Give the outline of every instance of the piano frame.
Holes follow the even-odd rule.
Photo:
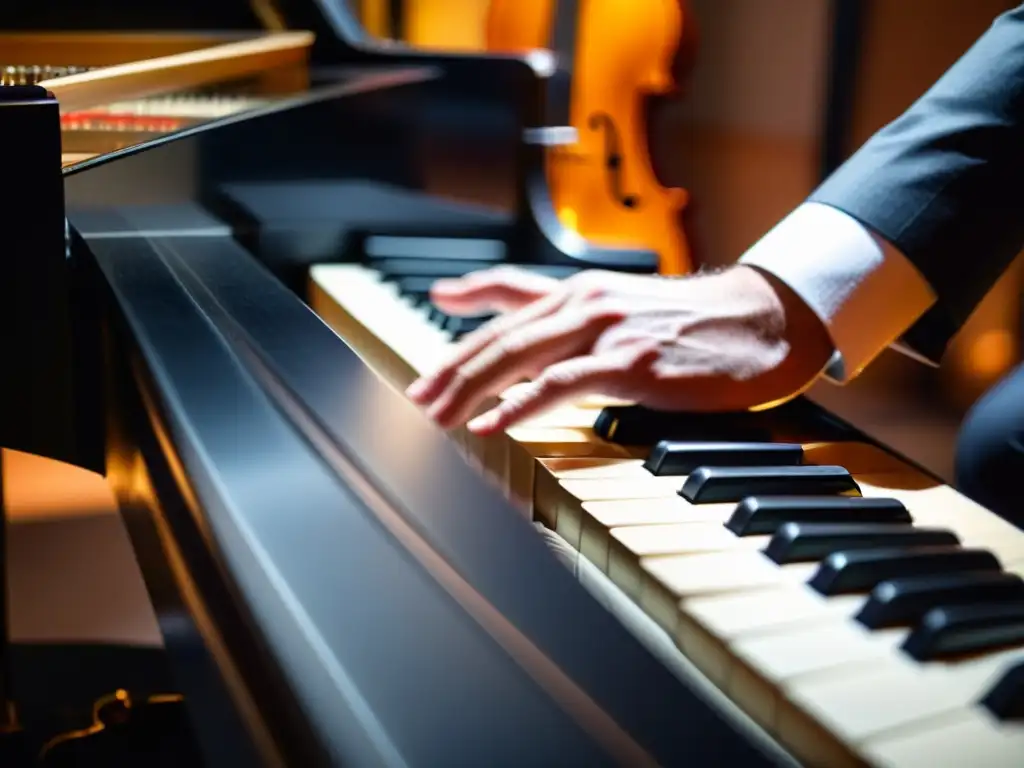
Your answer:
[[[700,687],[674,676],[555,561],[530,525],[413,406],[379,379],[287,286],[313,261],[337,254],[324,246],[318,256],[290,252],[287,264],[267,258],[258,235],[217,193],[221,184],[275,176],[297,149],[282,142],[329,117],[350,128],[439,93],[462,104],[490,93],[514,112],[518,169],[538,167],[538,148],[519,140],[524,128],[543,127],[543,77],[528,60],[511,56],[440,55],[378,48],[358,38],[328,0],[317,0],[336,36],[329,84],[263,111],[214,121],[147,146],[88,161],[61,174],[58,103],[36,88],[12,94],[0,111],[0,143],[20,147],[7,174],[22,193],[0,212],[7,256],[1,299],[9,328],[28,323],[29,331],[0,337],[4,355],[19,375],[5,377],[0,422],[3,445],[106,473],[114,488],[205,757],[212,765],[427,764],[706,764],[735,760],[749,766],[791,763],[776,744],[742,718],[733,718]],[[151,182],[172,167],[187,167],[187,177],[165,194]],[[529,223],[509,239],[529,251]],[[268,151],[253,153],[251,141],[266,138]]]
[[[268,764],[440,764],[644,764],[649,754],[660,765],[738,759],[745,765],[769,764],[751,739],[670,674],[552,558],[527,521],[468,465],[445,436],[369,369],[328,327],[228,237],[172,238],[86,238],[100,276],[113,300],[107,358],[113,377],[107,470],[155,599],[161,590],[169,600],[159,615],[190,615],[211,663],[191,670],[188,694],[203,744],[225,744],[221,711],[238,712],[237,745],[266,732],[270,742],[256,748]],[[169,648],[187,642],[164,630]],[[396,429],[408,450],[395,446]]]
[[[4,445],[106,473],[115,492],[162,628],[169,657],[205,757],[212,764],[455,764],[663,764],[734,759],[755,767],[785,759],[758,730],[724,715],[704,691],[674,676],[553,559],[531,526],[410,403],[376,377],[348,347],[200,204],[210,160],[222,147],[262,129],[271,137],[298,130],[330,112],[357,123],[371,99],[443,77],[444,68],[396,66],[356,69],[332,84],[258,112],[218,120],[60,172],[59,104],[39,88],[6,89],[0,136],[19,145],[8,181],[28,193],[0,213],[0,231],[7,233],[3,305],[9,326],[27,329],[0,339],[17,375],[6,377],[0,427]],[[151,182],[175,165],[197,175],[164,201]],[[399,425],[410,450],[397,450],[391,435]]]

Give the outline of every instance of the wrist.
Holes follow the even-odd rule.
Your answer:
[[[787,329],[800,330],[792,324],[799,326],[808,321],[801,311],[805,309],[816,319],[810,309],[790,290],[779,280],[757,268],[740,264],[729,267],[719,272],[700,276],[693,283],[694,294],[718,315],[730,318],[768,338],[781,339],[789,335]]]
[[[736,268],[752,286],[757,283],[758,288],[750,287],[751,291],[763,291],[766,296],[763,302],[768,303],[767,294],[771,294],[771,315],[775,330],[790,349],[790,363],[794,368],[807,371],[809,376],[815,378],[827,367],[835,352],[835,347],[827,327],[812,307],[784,282],[771,273],[752,266],[742,265]]]
[[[770,273],[749,265],[736,265],[715,275],[719,286],[705,292],[709,299],[717,303],[719,316],[724,306],[726,315],[731,316],[739,326],[757,337],[756,347],[764,350],[763,358],[777,361],[752,383],[757,392],[758,399],[766,406],[784,401],[806,390],[825,370],[833,356],[834,348],[828,329],[811,307],[783,282]]]

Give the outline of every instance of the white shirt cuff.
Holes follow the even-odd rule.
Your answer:
[[[818,203],[805,203],[792,212],[742,256],[739,263],[765,270],[784,282],[817,314],[829,331],[836,353],[825,373],[831,378],[844,383],[855,377],[888,346],[892,344],[931,307],[936,299],[932,289],[908,259],[893,246],[843,211]]]

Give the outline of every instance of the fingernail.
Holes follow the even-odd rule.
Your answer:
[[[441,417],[447,409],[447,405],[443,402],[434,401],[426,410],[426,414],[428,418],[442,426],[444,426]]]
[[[407,388],[406,393],[407,396],[414,401],[419,401],[424,395],[427,389],[428,383],[427,379],[421,378],[415,381]]]
[[[467,423],[466,427],[471,433],[478,434],[489,432],[495,429],[499,421],[500,413],[496,408],[471,420]]]
[[[443,293],[455,289],[458,285],[458,280],[447,278],[441,278],[432,283],[431,288],[431,292],[438,292]]]

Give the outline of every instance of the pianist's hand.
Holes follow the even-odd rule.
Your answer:
[[[589,270],[562,281],[504,267],[434,284],[431,300],[448,314],[504,313],[461,340],[446,365],[415,382],[406,394],[443,427],[450,428],[469,420],[486,400],[525,378],[533,380],[517,395],[469,422],[474,433],[491,434],[565,401],[587,394],[601,394],[665,410],[721,411],[745,409],[783,401],[806,389],[824,369],[833,350],[826,330],[810,309],[784,285],[749,267],[734,267],[720,272],[677,279]]]

